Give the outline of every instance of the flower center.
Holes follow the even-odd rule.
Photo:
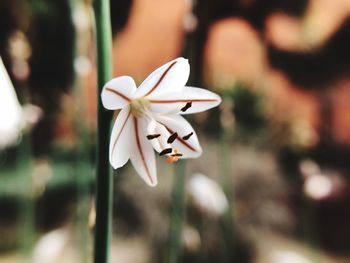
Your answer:
[[[132,100],[131,104],[130,102],[130,109],[133,116],[137,117],[141,117],[145,115],[146,115],[147,110],[149,103],[149,101],[142,98],[140,98],[138,99]]]

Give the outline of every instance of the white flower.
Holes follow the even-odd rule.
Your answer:
[[[69,230],[65,228],[61,228],[52,231],[43,235],[38,241],[34,247],[32,256],[33,262],[40,262],[47,263],[56,262],[60,262],[65,251],[65,247],[68,245],[70,234]]]
[[[221,187],[214,181],[208,177],[202,174],[197,173],[192,176],[187,187],[187,190],[195,206],[196,206],[202,211],[210,215],[215,216],[219,216],[224,214],[229,208],[229,204],[226,196]]]
[[[296,253],[298,252],[291,251],[279,250],[276,250],[272,251],[269,262],[276,263],[311,263],[312,261],[307,258],[303,255]]]
[[[157,182],[154,148],[161,156],[166,155],[170,163],[176,161],[180,158],[195,158],[200,156],[202,152],[197,136],[191,125],[180,115],[200,112],[216,106],[221,103],[221,97],[207,90],[193,87],[185,87],[189,74],[190,68],[187,60],[182,57],[169,62],[152,72],[137,88],[133,79],[128,76],[117,77],[108,82],[103,88],[101,96],[104,107],[111,110],[121,109],[115,122],[111,135],[109,154],[111,165],[116,169],[123,166],[130,159],[137,172],[145,182],[151,186],[155,186]]]
[[[15,91],[7,72],[0,56],[0,93],[1,91],[0,100],[0,150],[15,143],[20,135],[21,131],[29,125],[34,124],[39,119],[41,114],[41,110],[37,107],[33,105],[27,105],[22,108],[22,107],[18,101]]]

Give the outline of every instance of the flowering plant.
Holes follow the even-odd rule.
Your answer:
[[[169,163],[176,162],[180,158],[195,158],[200,156],[202,152],[197,136],[192,127],[182,115],[204,111],[220,104],[221,98],[213,92],[203,89],[185,86],[189,76],[190,69],[188,60],[180,57],[158,68],[145,79],[138,88],[132,78],[128,76],[123,76],[115,78],[106,83],[101,93],[103,106],[110,110],[120,110],[111,133],[109,152],[110,163],[116,169],[123,166],[130,159],[136,171],[148,185],[153,186],[157,185],[157,180],[154,149],[162,156],[166,156]]]

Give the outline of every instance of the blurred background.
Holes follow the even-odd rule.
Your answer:
[[[185,213],[182,232],[182,262],[295,263],[350,263],[350,161],[350,0],[110,0],[113,31],[113,76],[130,75],[139,83],[157,67],[179,56],[188,57],[191,67],[190,84],[211,90],[223,96],[221,107],[189,117],[198,133],[204,152],[201,158],[186,162]],[[94,202],[94,173],[96,122],[96,77],[93,11],[89,0],[0,0],[0,54],[7,73],[1,65],[0,124],[0,262],[8,263],[17,262],[51,263],[62,262],[91,262],[95,217]],[[114,189],[113,236],[110,262],[166,262],[172,202],[172,186],[176,179],[173,167],[159,158],[158,163],[159,185],[155,188],[147,187],[129,164],[115,172]]]

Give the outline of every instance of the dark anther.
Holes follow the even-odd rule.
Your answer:
[[[184,155],[180,153],[174,153],[176,154],[171,154],[172,157],[180,157]]]
[[[186,103],[186,105],[180,110],[183,112],[184,112],[189,108],[192,106],[192,102],[190,102]]]
[[[172,152],[172,148],[167,148],[165,149],[159,153],[159,156],[164,156],[162,155],[168,154]]]
[[[182,138],[184,140],[188,140],[193,134],[193,132],[190,133]]]
[[[159,134],[155,134],[151,135],[148,135],[146,136],[148,140],[151,140],[159,137],[161,135]]]
[[[176,132],[174,133],[168,138],[167,143],[173,143],[174,141],[178,136],[178,135]]]

